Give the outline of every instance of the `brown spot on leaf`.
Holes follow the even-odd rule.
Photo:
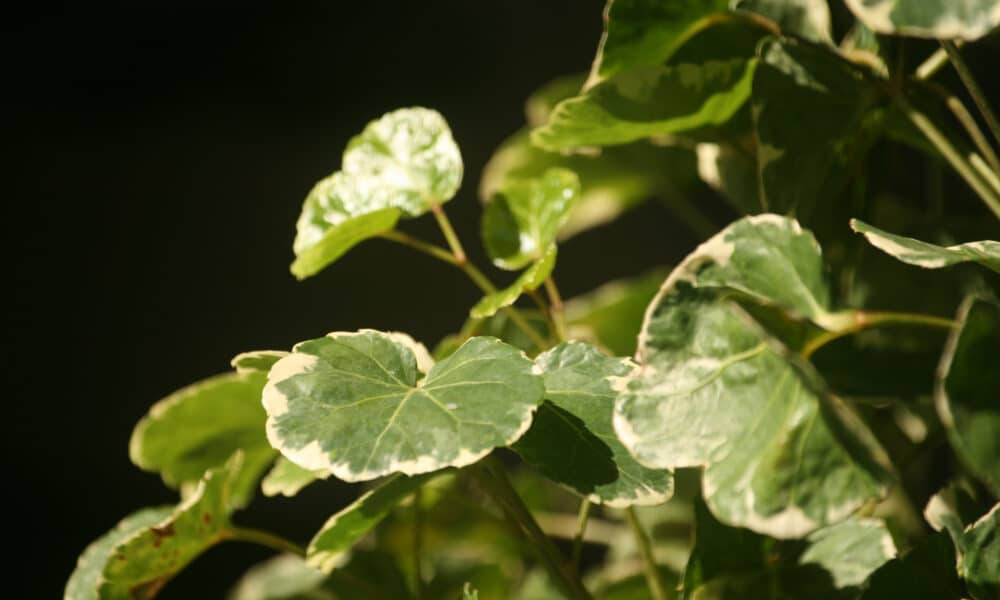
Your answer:
[[[201,517],[201,521],[206,525],[210,525],[212,521],[212,516],[208,512],[204,512]]]
[[[165,538],[175,535],[175,530],[173,522],[169,522],[161,527],[154,526],[150,528],[150,530],[153,536],[153,544],[154,548],[158,548]]]

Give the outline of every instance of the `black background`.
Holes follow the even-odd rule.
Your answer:
[[[152,403],[180,386],[226,369],[233,354],[249,349],[278,348],[331,331],[367,327],[407,331],[430,344],[459,326],[478,294],[458,271],[386,242],[369,241],[314,279],[297,284],[288,272],[295,219],[311,183],[339,168],[340,154],[349,137],[386,111],[415,104],[437,108],[448,119],[465,158],[466,174],[461,191],[447,208],[475,259],[485,265],[477,237],[479,208],[475,192],[482,166],[496,146],[523,123],[522,102],[531,91],[556,76],[588,69],[601,31],[602,0],[515,0],[488,3],[453,0],[428,2],[126,3],[38,9],[6,17],[3,36],[5,137],[8,148],[5,207],[7,372],[4,453],[5,547],[15,558],[2,587],[23,590],[21,597],[58,598],[80,550],[137,507],[174,502],[175,495],[128,461],[127,444],[132,427]],[[614,227],[581,235],[560,252],[560,284],[569,296],[614,277],[639,273],[649,266],[668,262],[697,242],[653,204]],[[275,528],[302,542],[357,490],[350,486],[323,485],[293,500],[259,500],[240,518],[244,524]],[[219,598],[239,573],[268,552],[232,543],[213,550],[165,589],[162,598]],[[404,226],[430,239],[438,235],[429,217]]]

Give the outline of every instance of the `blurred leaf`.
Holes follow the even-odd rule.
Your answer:
[[[611,281],[587,293],[568,300],[565,305],[566,320],[571,329],[572,337],[588,339],[602,346],[616,356],[630,356],[635,352],[638,334],[641,328],[646,308],[659,289],[667,275],[664,271],[657,270],[632,278]]]
[[[265,350],[263,351],[253,351],[241,353],[234,357],[231,361],[231,366],[240,374],[255,372],[259,371],[264,373],[268,372],[275,362],[281,358],[287,356],[288,352],[282,351],[277,351]]]
[[[857,219],[852,219],[850,223],[852,229],[856,232],[863,234],[870,244],[905,263],[929,269],[936,269],[964,262],[976,262],[1000,273],[1000,242],[992,241],[978,241],[945,247],[933,245],[916,239],[893,234],[874,227]]]
[[[327,577],[320,571],[309,566],[300,557],[284,553],[257,565],[244,574],[228,596],[228,600],[335,600],[335,596],[329,591],[322,589]]]
[[[901,557],[889,561],[870,576],[864,585],[859,600],[895,600],[901,598],[927,600],[959,600],[962,596],[962,587],[955,570],[955,553],[951,543],[945,534],[939,533],[924,539],[919,546]]]
[[[512,305],[527,291],[533,291],[543,284],[550,275],[555,266],[557,251],[557,247],[553,242],[537,261],[530,265],[511,285],[492,294],[487,295],[470,310],[470,317],[479,319],[492,317],[501,309]]]
[[[975,40],[987,34],[1000,23],[1000,1],[991,0],[845,0],[847,5],[862,22],[872,29],[880,33],[940,39],[956,39]]]
[[[324,479],[329,476],[329,472],[321,471],[311,471],[300,467],[283,456],[279,456],[271,470],[264,478],[261,483],[261,488],[264,495],[270,497],[280,495],[287,497],[293,497],[302,489],[318,479]]]
[[[783,33],[799,36],[813,42],[832,44],[831,17],[827,0],[732,0],[731,5],[734,10],[746,10],[762,16],[772,21],[779,26]]]

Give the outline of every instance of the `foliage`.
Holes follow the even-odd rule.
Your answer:
[[[365,330],[327,333],[286,350],[246,351],[232,360],[233,371],[186,387],[154,405],[132,433],[130,458],[180,492],[178,505],[137,510],[86,549],[65,588],[67,600],[151,598],[183,567],[220,542],[246,540],[285,553],[251,569],[233,589],[233,599],[324,598],[767,598],[1000,598],[1000,298],[1000,160],[1000,126],[955,41],[975,42],[1000,24],[999,0],[846,0],[851,28],[842,32],[825,0],[609,0],[605,28],[590,74],[560,77],[528,99],[526,126],[502,144],[482,175],[481,238],[493,267],[518,273],[501,289],[469,259],[442,206],[457,195],[464,174],[460,151],[443,116],[428,108],[403,108],[376,119],[346,145],[341,168],[308,192],[297,226],[291,272],[300,279],[319,275],[359,242],[381,237],[460,268],[483,293],[461,328],[430,350],[405,333]],[[704,241],[669,269],[615,281],[564,302],[554,279],[558,261],[573,259],[565,241],[583,230],[604,226],[653,196]],[[332,478],[370,486],[356,501],[335,511],[304,548],[277,535],[233,523],[255,494],[289,497]],[[987,130],[953,90],[928,81],[950,59]],[[418,239],[399,225],[431,213],[447,246]],[[913,189],[912,170],[931,170],[949,189]],[[898,52],[905,36],[929,58],[914,69]],[[905,168],[885,168],[885,155],[907,156]]]

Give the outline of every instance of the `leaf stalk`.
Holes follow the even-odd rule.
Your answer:
[[[955,43],[951,41],[941,41],[941,45],[946,52],[948,57],[984,119],[995,140],[1000,144],[1000,124],[987,99],[982,89],[978,84]]]
[[[957,325],[954,320],[928,315],[904,313],[873,311],[851,311],[846,314],[846,325],[833,331],[827,331],[817,336],[805,345],[801,351],[802,356],[808,359],[816,350],[837,339],[871,328],[886,325],[907,325],[949,329]]]
[[[301,546],[282,537],[272,533],[260,530],[248,528],[235,527],[227,531],[224,537],[230,540],[246,542],[270,548],[280,552],[285,552],[294,554],[302,558],[306,558],[306,550]]]
[[[632,531],[641,556],[645,577],[653,600],[668,600],[669,596],[656,564],[650,539],[638,520],[634,507],[630,506],[625,509],[625,520]]]

